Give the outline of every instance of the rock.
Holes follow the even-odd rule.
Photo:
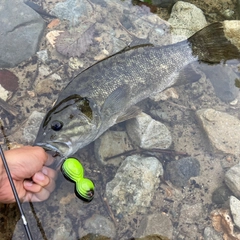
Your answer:
[[[165,236],[170,239],[172,239],[173,229],[172,223],[168,216],[164,214],[158,213],[154,213],[156,214],[147,215],[149,216],[144,217],[140,223],[137,233],[137,237],[143,237],[149,235],[155,234],[163,236]]]
[[[171,87],[172,88],[169,88],[165,90],[162,92],[160,92],[149,97],[152,100],[157,102],[161,100],[164,101],[171,98],[174,99],[178,99],[179,97],[179,96],[175,88]]]
[[[226,186],[222,186],[218,188],[213,192],[212,197],[212,201],[217,204],[224,204],[229,198],[232,194],[232,193]]]
[[[38,132],[38,129],[45,115],[45,113],[41,113],[36,111],[33,111],[26,122],[23,129],[23,133],[22,137],[24,141],[25,141],[29,144],[32,144],[34,141]]]
[[[224,239],[222,237],[222,233],[219,233],[212,228],[210,227],[206,227],[204,230],[204,240],[220,240]]]
[[[230,102],[237,98],[240,89],[235,86],[235,80],[238,79],[238,75],[234,72],[232,68],[226,65],[219,64],[213,65],[203,64],[199,64],[198,67],[206,76],[212,84],[213,85],[216,96],[225,102]]]
[[[142,148],[147,149],[157,148],[160,149],[165,149],[169,148],[172,143],[172,139],[170,131],[169,131],[165,125],[153,119],[148,115],[144,113],[140,113],[136,118],[128,120],[126,124],[127,131],[128,135],[132,141],[133,143]]]
[[[226,172],[225,177],[225,182],[226,184],[235,196],[240,198],[240,184],[239,186],[240,180],[240,164],[238,164],[232,167]]]
[[[203,213],[203,207],[202,203],[197,203],[195,204],[184,204],[181,209],[179,223],[180,221],[180,225],[184,223],[191,224],[197,222],[200,217],[201,219],[201,217]]]
[[[105,159],[116,155],[133,149],[131,145],[130,141],[126,133],[127,132],[119,131],[110,131],[110,130],[106,132],[94,142],[94,150],[96,158],[103,164],[112,164],[116,166],[119,166],[122,161],[122,158],[120,157],[108,160]]]
[[[137,212],[145,212],[147,207],[149,207],[156,188],[160,181],[159,176],[163,175],[163,169],[161,164],[156,158],[152,157],[142,157],[138,155],[134,155],[126,158],[121,165],[118,170],[113,180],[107,183],[106,188],[106,195],[111,206],[115,210],[118,215],[119,213],[126,214],[131,214]]]
[[[44,63],[46,63],[48,60],[48,51],[47,50],[43,50],[38,52],[37,51],[37,55],[40,61]]]
[[[0,17],[1,26],[0,33],[0,67],[13,67],[25,60],[29,59],[37,50],[39,41],[42,35],[45,25],[44,21],[36,12],[20,1],[10,0],[1,0]]]
[[[198,8],[194,5],[193,4],[181,1],[179,1],[173,6],[172,11],[170,17],[168,21],[172,26],[172,39],[173,43],[178,42],[185,39],[189,37],[199,30],[203,28],[207,25],[207,22],[203,13],[201,9]]]
[[[236,197],[232,196],[230,198],[230,208],[233,219],[234,222],[237,227],[240,228],[240,199],[239,201]]]
[[[152,5],[164,8],[169,7],[177,1],[178,0],[152,0],[151,3],[152,1]]]
[[[212,146],[217,149],[225,153],[232,154],[236,156],[240,156],[240,150],[239,146],[240,138],[240,120],[235,117],[223,112],[217,111],[213,109],[201,109],[196,112],[197,116],[199,119],[209,139]]]
[[[71,240],[75,240],[76,238],[76,233],[74,232],[72,232],[73,227],[70,219],[68,218],[64,218],[63,222],[56,228],[53,236],[53,240],[64,240],[66,239]]]
[[[113,223],[105,217],[97,214],[95,214],[90,218],[88,218],[85,222],[84,227],[84,231],[88,233],[102,235],[105,237],[111,237],[111,239],[115,237],[116,233],[115,227]],[[82,230],[83,229],[79,228],[79,236],[82,236]]]
[[[191,177],[198,176],[200,171],[200,165],[198,160],[194,158],[190,157],[186,157],[188,158],[183,158],[179,160],[175,161],[173,161],[167,164],[165,175],[166,179],[170,180],[175,186],[179,187],[183,187],[187,185],[188,183],[188,181]]]

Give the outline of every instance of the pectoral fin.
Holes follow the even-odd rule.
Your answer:
[[[105,101],[105,102],[102,108],[102,113],[108,116],[110,116],[122,111],[125,109],[129,100],[129,91],[130,91],[129,87],[125,84],[125,85],[120,86],[113,91],[108,97]]]
[[[192,83],[198,81],[201,77],[201,75],[194,70],[192,64],[190,64],[188,65],[180,71],[175,83],[174,86],[178,86],[187,84]],[[199,63],[197,62],[193,64],[195,64],[199,65]]]
[[[142,111],[139,107],[135,106],[133,106],[131,107],[120,116],[117,118],[116,123],[118,123],[128,120],[132,118],[134,118],[142,112]]]

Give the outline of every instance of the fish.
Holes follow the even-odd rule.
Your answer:
[[[213,23],[202,29],[186,40],[171,45],[161,46],[138,46],[122,51],[95,64],[75,76],[65,88],[60,93],[57,101],[50,111],[46,115],[41,124],[34,144],[42,147],[47,151],[56,157],[56,168],[60,166],[64,160],[95,140],[108,129],[115,124],[134,117],[139,113],[139,109],[135,106],[138,102],[179,83],[183,83],[181,76],[187,76],[185,69],[188,69],[189,64],[197,61],[210,64],[214,64],[240,58],[240,21],[233,20]]]

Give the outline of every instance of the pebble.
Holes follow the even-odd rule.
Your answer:
[[[171,221],[167,215],[160,213],[153,213],[155,214],[148,215],[144,217],[141,221],[136,235],[139,237],[143,237],[149,235],[157,234],[158,235],[164,236],[170,239],[172,239],[173,235],[173,226]]]
[[[56,228],[53,236],[53,240],[76,240],[76,233],[71,231],[73,228],[72,223],[70,219],[66,217],[67,218],[64,218],[62,223]]]
[[[41,62],[46,63],[48,59],[48,51],[46,50],[41,50],[43,51],[38,51],[37,54],[38,57]]]
[[[36,111],[33,111],[26,122],[23,129],[23,133],[22,137],[24,141],[25,141],[29,144],[32,144],[35,140],[36,136],[38,132],[38,129],[45,115],[45,113],[41,113]]]
[[[222,239],[222,234],[218,232],[211,227],[206,227],[204,230],[204,235],[203,233],[204,239],[205,240],[222,240],[223,238]]]
[[[227,186],[221,186],[215,190],[214,191],[212,195],[212,201],[217,204],[223,204],[228,200],[232,193]]]
[[[114,224],[104,216],[98,214],[94,214],[94,215],[86,220],[84,224],[84,235],[86,235],[85,232],[88,233],[102,235],[106,237],[109,237],[114,238],[116,234],[116,230]],[[79,228],[79,236],[83,236],[83,232],[81,228]]]
[[[199,64],[198,67],[206,76],[212,84],[213,85],[216,96],[225,102],[230,102],[237,98],[238,94],[239,94],[239,90],[235,85],[235,79],[238,79],[238,75],[232,70],[232,68],[221,64],[213,65],[203,64]]]
[[[152,199],[154,195],[155,190],[158,185],[160,181],[159,177],[163,175],[163,171],[162,164],[154,157],[144,157],[137,155],[133,155],[126,158],[118,169],[118,170],[113,180],[107,183],[106,188],[106,195],[108,199],[110,206],[115,210],[117,214],[128,214],[130,215],[136,212],[145,212],[147,207],[149,207]]]
[[[230,208],[233,219],[234,222],[237,227],[240,228],[240,200],[233,196],[231,196],[230,199]]]
[[[202,109],[197,111],[196,114],[205,132],[206,133],[211,144],[214,148],[228,154],[232,154],[236,156],[240,156],[240,150],[239,146],[240,138],[240,120],[237,118],[227,113],[218,111],[214,109],[208,108],[210,109]]]
[[[226,184],[236,197],[240,198],[240,183],[240,164],[236,164],[238,165],[235,165],[228,170],[225,175],[225,182]]]
[[[96,157],[98,161],[105,165],[107,164],[111,164],[115,166],[119,166],[123,159],[120,157],[114,158],[109,160],[105,160],[108,158],[125,152],[133,149],[132,145],[130,141],[126,132],[122,131],[113,131],[109,130],[106,132],[94,142],[94,149],[95,157]]]
[[[204,14],[201,9],[190,3],[181,1],[177,1],[177,3],[173,6],[172,11],[170,17],[168,21],[171,24],[172,28],[173,43],[178,42],[187,38],[194,34],[197,31],[205,27],[207,24]]]
[[[166,168],[165,175],[166,179],[170,180],[175,186],[179,187],[183,187],[187,185],[188,183],[188,181],[191,177],[198,176],[200,171],[200,166],[199,162],[196,158],[188,157],[187,158],[183,158],[179,160],[168,163]]]
[[[20,1],[10,0],[1,0],[0,17],[0,21],[1,25],[0,32],[0,67],[13,67],[22,62],[29,59],[32,55],[36,53],[38,46],[39,41],[42,35],[43,31],[45,27],[45,22],[36,12]]]
[[[157,148],[160,149],[165,149],[169,148],[172,143],[172,139],[171,134],[167,127],[163,124],[153,119],[148,115],[144,113],[140,113],[136,118],[128,120],[126,124],[127,131],[128,135],[133,143],[142,148],[147,149]]]

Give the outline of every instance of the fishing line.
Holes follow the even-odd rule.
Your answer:
[[[29,240],[33,240],[28,224],[22,207],[21,204],[19,197],[14,184],[9,168],[1,145],[0,146],[0,153],[2,161],[8,177],[10,185],[11,185],[12,191],[14,196],[20,212],[22,220],[26,234]]]

